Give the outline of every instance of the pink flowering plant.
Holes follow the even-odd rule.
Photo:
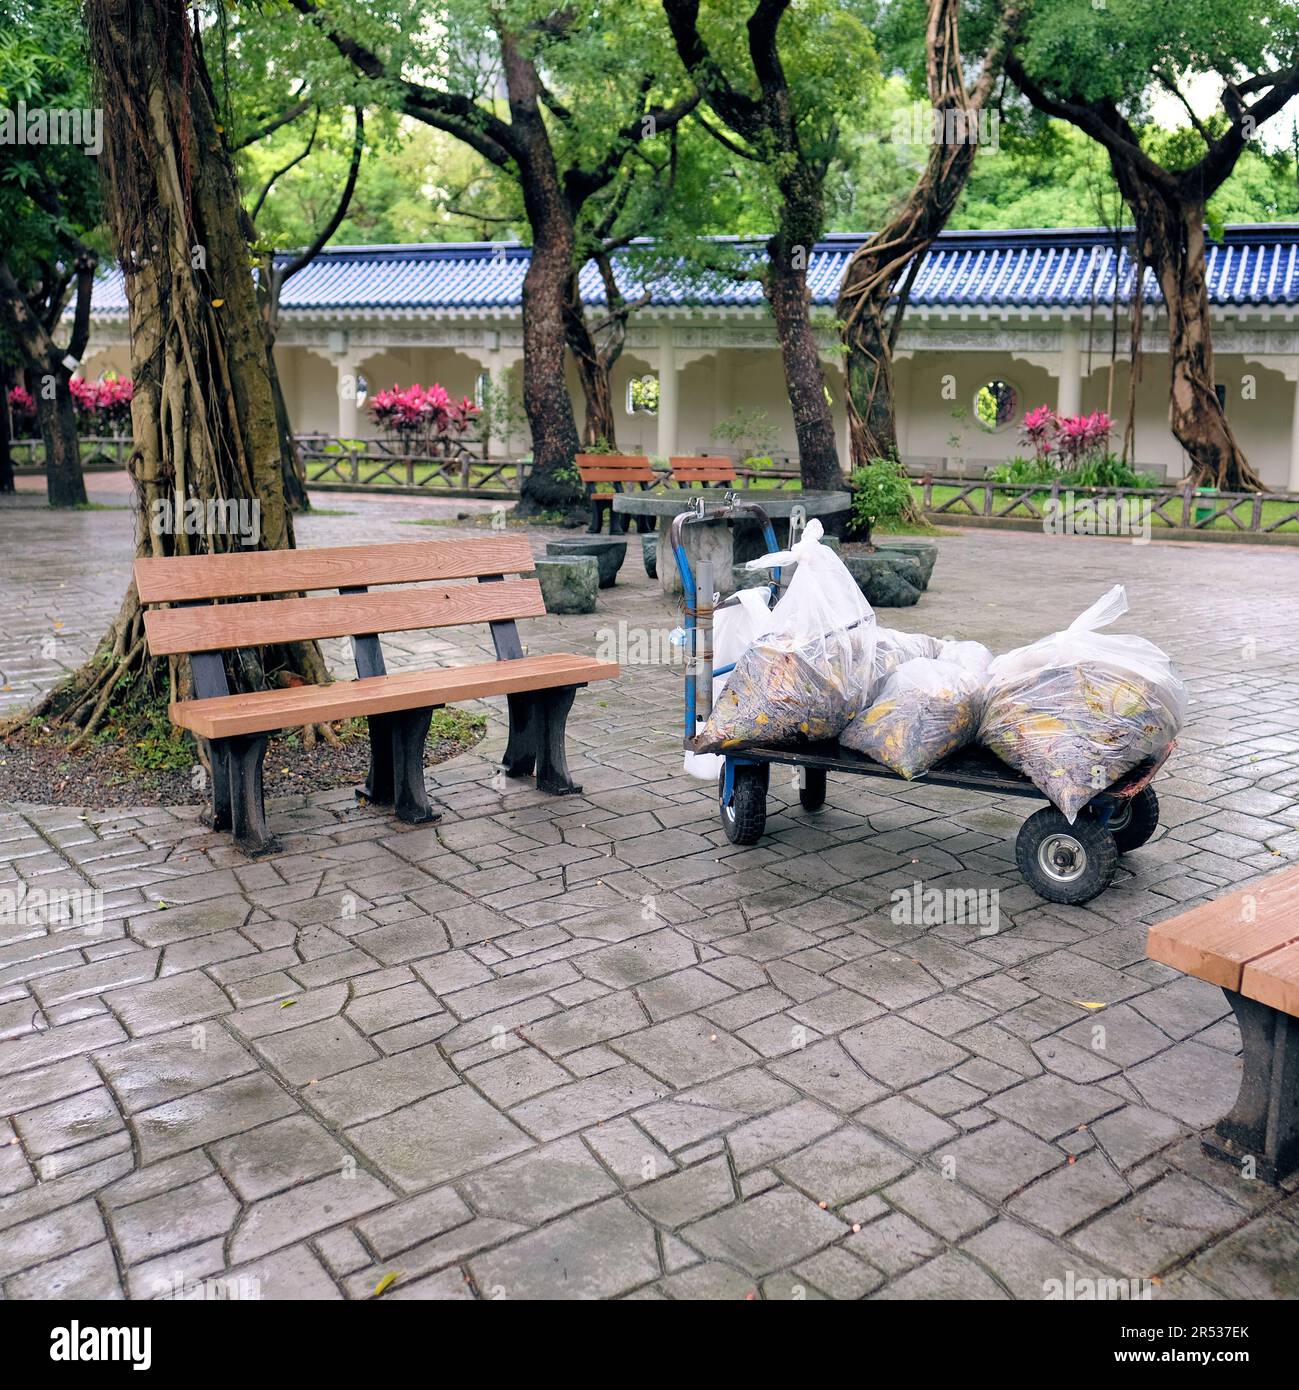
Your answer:
[[[27,425],[35,420],[36,412],[35,403],[29,392],[21,386],[15,386],[9,390],[9,401],[16,425]]]
[[[1060,429],[1060,422],[1054,411],[1047,405],[1042,405],[1025,413],[1021,431],[1024,441],[1030,445],[1039,464],[1046,464],[1052,455]]]
[[[1113,420],[1104,410],[1098,410],[1086,415],[1059,416],[1046,404],[1026,412],[1021,430],[1024,441],[1030,445],[1038,463],[1044,465],[1055,462],[1064,469],[1073,470],[1098,462],[1108,455],[1110,438],[1113,431]]]
[[[69,384],[79,425],[83,433],[91,436],[108,435],[120,437],[130,432],[131,424],[130,407],[135,385],[130,377],[110,376],[98,381],[88,381],[74,376]]]
[[[1137,487],[1151,484],[1152,480],[1112,453],[1110,444],[1115,422],[1105,410],[1062,417],[1045,404],[1026,412],[1020,432],[1021,438],[1032,450],[1032,458],[1022,457],[991,469],[988,475],[996,481],[1019,483],[1049,482],[1057,478],[1082,487]]]
[[[369,402],[367,408],[376,424],[392,437],[399,440],[405,452],[432,455],[442,451],[451,436],[464,435],[481,409],[467,396],[456,402],[442,386],[436,383],[428,387],[416,383],[404,389],[397,386],[377,392]]]

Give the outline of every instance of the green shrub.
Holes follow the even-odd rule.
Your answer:
[[[1084,487],[1137,488],[1155,486],[1155,479],[1134,469],[1122,459],[1112,454],[1107,454],[1098,458],[1085,461],[1061,479],[1077,486]]]
[[[882,459],[878,458],[852,471],[849,482],[852,499],[852,526],[854,531],[868,534],[873,527],[897,523],[914,516],[915,504],[911,481],[902,463],[896,458]]]
[[[990,480],[1003,483],[1024,484],[1049,483],[1059,476],[1059,470],[1048,460],[1029,459],[1021,456],[1010,459],[1006,463],[990,468],[987,475]]]

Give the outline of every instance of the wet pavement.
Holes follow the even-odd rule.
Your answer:
[[[981,531],[943,536],[933,583],[918,608],[884,613],[889,624],[1011,647],[1065,624],[1120,578],[1133,604],[1121,627],[1159,641],[1179,662],[1194,697],[1187,728],[1159,782],[1163,824],[1105,894],[1082,909],[1043,904],[1018,879],[1012,839],[1031,802],[832,776],[826,809],[805,814],[787,769],[773,772],[767,837],[748,850],[725,841],[711,789],[682,775],[679,670],[626,658],[661,653],[674,620],[633,552],[596,614],[523,624],[530,650],[623,651],[621,679],[580,692],[570,720],[570,761],[584,794],[554,799],[499,774],[504,709],[492,701],[487,741],[430,776],[441,825],[407,829],[337,791],[269,803],[283,852],[252,865],[198,821],[198,808],[88,810],[0,804],[0,888],[102,891],[103,923],[50,929],[11,911],[0,923],[0,1280],[5,1297],[371,1297],[392,1297],[1031,1298],[1095,1278],[1135,1281],[1155,1297],[1299,1297],[1299,1183],[1272,1189],[1202,1155],[1196,1135],[1231,1107],[1240,1077],[1239,1038],[1221,992],[1144,958],[1146,925],[1299,858],[1299,555],[1260,547],[1157,545]],[[96,492],[111,509],[55,516],[29,495],[0,503],[7,618],[0,641],[1,699],[17,709],[84,658],[116,610],[129,573],[131,518],[122,493]],[[298,530],[308,546],[452,536],[473,504],[329,495]],[[894,921],[893,891],[914,886],[998,891],[998,927]],[[486,659],[485,630],[385,637],[390,668]],[[326,644],[341,674],[346,643]]]

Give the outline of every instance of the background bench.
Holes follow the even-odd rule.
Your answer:
[[[735,463],[727,456],[674,456],[669,459],[671,481],[686,488],[696,484],[734,483],[736,477]]]
[[[574,459],[583,483],[587,488],[591,509],[590,534],[598,534],[602,529],[604,511],[610,512],[610,533],[626,532],[627,518],[612,513],[612,500],[616,490],[640,489],[653,484],[657,479],[646,455],[606,455],[578,453]],[[638,531],[643,519],[637,518]]]
[[[437,820],[428,802],[423,770],[425,744],[433,710],[453,702],[505,694],[511,727],[503,765],[509,776],[535,775],[539,789],[557,794],[581,791],[569,776],[565,748],[566,721],[577,687],[619,674],[616,664],[574,654],[524,655],[515,620],[545,615],[538,581],[504,577],[534,570],[529,542],[521,536],[137,560],[133,571],[141,603],[174,605],[145,612],[146,633],[153,656],[189,655],[195,698],[170,704],[170,720],[207,743],[212,777],[212,826],[232,830],[236,843],[251,856],[279,848],[265,823],[261,768],[269,732],[363,716],[369,721],[370,769],[363,795],[410,824]],[[351,637],[357,679],[230,694],[224,655],[235,650],[341,636]],[[378,633],[488,622],[497,660],[473,665],[387,674]],[[467,579],[479,582],[370,592],[368,587]],[[338,592],[316,597],[269,597],[326,589]]]
[[[1253,1158],[1255,1174],[1269,1182],[1277,1182],[1299,1165],[1299,866],[1269,876],[1239,891],[1150,927],[1146,952],[1151,958],[1222,988],[1239,1024],[1242,1040],[1242,1081],[1235,1108],[1202,1138],[1207,1152],[1239,1165]]]

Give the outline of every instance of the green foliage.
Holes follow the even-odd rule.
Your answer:
[[[994,482],[1014,484],[1048,484],[1058,481],[1073,487],[1136,488],[1157,486],[1157,482],[1152,476],[1138,471],[1111,452],[1095,458],[1085,460],[1074,468],[1066,468],[1049,459],[1039,460],[1018,456],[987,470],[987,477]]]
[[[1085,460],[1067,475],[1068,480],[1080,487],[1149,487],[1157,485],[1155,479],[1134,469],[1122,459],[1112,454],[1108,453],[1096,458]]]
[[[711,438],[728,442],[742,455],[746,466],[756,467],[763,463],[772,466],[769,455],[780,435],[780,430],[766,410],[739,408],[730,416],[718,422],[710,432]]]
[[[902,463],[896,458],[877,458],[851,472],[849,483],[852,500],[852,522],[854,531],[868,532],[876,526],[899,523],[914,510],[914,498],[911,482]]]
[[[987,476],[992,481],[1017,484],[1033,484],[1053,481],[1060,473],[1060,469],[1049,459],[1040,460],[1017,455],[1005,463],[988,468]]]

